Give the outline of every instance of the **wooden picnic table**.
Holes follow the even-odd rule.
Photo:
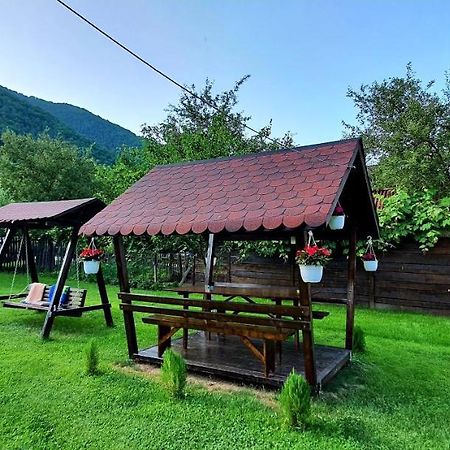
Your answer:
[[[229,301],[237,297],[239,297],[250,303],[257,303],[251,298],[265,298],[274,301],[276,305],[282,306],[284,300],[292,302],[293,306],[299,306],[300,294],[299,289],[293,286],[280,286],[241,284],[221,283],[220,282],[206,288],[204,285],[187,285],[170,288],[166,288],[165,291],[175,292],[187,299],[192,294],[199,294],[203,295],[205,299],[211,299],[211,295],[217,295],[225,297],[225,302]],[[312,319],[322,320],[329,315],[328,311],[312,311]],[[188,334],[188,328],[183,329],[183,341],[187,346]],[[299,348],[299,334],[297,330],[295,334],[296,347]],[[281,354],[281,341],[278,344],[278,350]]]

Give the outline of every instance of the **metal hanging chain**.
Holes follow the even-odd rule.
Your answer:
[[[308,232],[308,237],[307,246],[310,247],[311,247],[311,244],[313,244],[313,246],[317,246],[317,244],[314,238],[313,233],[310,229]]]
[[[97,250],[97,246],[96,248],[94,237],[92,237],[88,247],[89,248],[93,250]]]
[[[15,281],[22,250],[23,244],[25,237],[26,236],[22,236],[20,243],[19,248],[16,259],[11,286],[10,287],[10,291],[8,301],[12,300],[13,290],[15,285]],[[25,291],[27,287],[25,287],[20,294],[24,292]],[[27,273],[28,271],[28,265],[26,262],[27,268]]]
[[[365,253],[368,254],[373,254],[375,257],[376,259],[376,255],[373,246],[373,239],[370,235],[368,236],[367,237],[367,244]]]
[[[29,272],[28,255],[28,246],[26,243],[25,248],[25,259],[27,282],[27,284],[30,284],[30,277]],[[25,236],[24,237],[25,239]]]

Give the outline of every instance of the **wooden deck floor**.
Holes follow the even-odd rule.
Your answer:
[[[189,348],[184,351],[181,339],[173,340],[172,347],[186,359],[188,370],[195,373],[227,379],[244,383],[276,388],[280,387],[293,368],[299,373],[304,373],[303,352],[295,350],[293,342],[284,342],[281,366],[277,358],[276,371],[267,378],[264,375],[261,364],[242,343],[238,337],[232,336],[225,337],[214,335],[209,341],[203,333],[197,333],[189,337]],[[330,381],[337,372],[350,361],[350,352],[344,349],[326,346],[316,345],[315,350],[319,385],[323,385]],[[158,357],[156,346],[139,351],[134,358],[139,361],[160,365],[163,360]]]

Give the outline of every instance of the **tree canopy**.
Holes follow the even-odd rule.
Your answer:
[[[394,77],[370,84],[361,85],[360,89],[349,89],[347,96],[352,99],[357,109],[357,125],[344,124],[347,135],[363,136],[365,148],[370,159],[374,165],[372,173],[375,188],[399,188],[411,193],[430,188],[442,196],[450,194],[450,78],[446,76],[444,89],[440,92],[436,92],[434,81],[424,83],[417,76],[409,63],[404,77]]]
[[[95,176],[95,162],[87,155],[82,155],[77,147],[58,139],[51,138],[45,133],[36,138],[29,135],[18,135],[8,130],[1,135],[2,144],[0,148],[0,170],[1,188],[8,199],[16,202],[55,200],[91,197],[94,193],[96,184]]]

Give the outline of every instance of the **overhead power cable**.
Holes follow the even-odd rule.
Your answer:
[[[162,71],[149,62],[132,50],[120,42],[90,20],[74,9],[62,0],[55,0],[69,11],[105,37],[123,50],[155,72],[193,97],[202,102],[211,108],[220,113],[222,112],[219,107],[202,97],[184,85]],[[241,123],[244,127],[254,133],[259,135],[259,131],[242,122]],[[281,145],[278,141],[268,136],[264,138],[278,145]]]

